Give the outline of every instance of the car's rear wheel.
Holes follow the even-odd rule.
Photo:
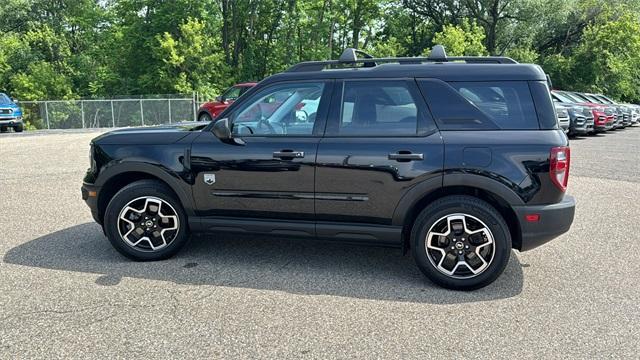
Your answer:
[[[500,214],[490,205],[484,201],[470,196],[449,196],[440,199],[427,206],[418,216],[412,230],[411,238],[413,255],[419,268],[430,280],[444,287],[459,290],[471,290],[483,287],[493,282],[504,270],[509,260],[511,249],[511,238],[508,226]]]
[[[7,128],[6,126],[2,126],[1,128],[0,126],[0,132],[5,133],[3,132],[7,132]]]
[[[131,259],[145,261],[166,259],[176,254],[188,240],[187,220],[183,209],[180,203],[173,194],[172,190],[162,183],[154,180],[141,180],[128,185],[123,188],[112,198],[107,207],[104,220],[106,234],[113,246],[121,253]]]
[[[212,117],[207,113],[203,113],[198,116],[198,121],[211,121],[212,119]]]

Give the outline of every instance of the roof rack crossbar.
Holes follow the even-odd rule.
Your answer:
[[[289,68],[286,72],[298,72],[321,71],[328,67],[335,67],[350,68],[357,64],[364,64],[364,67],[373,67],[380,63],[417,64],[428,62],[436,63],[453,62],[459,62],[463,61],[467,63],[484,64],[517,64],[516,61],[508,57],[488,56],[490,57],[474,56],[461,56],[447,57],[444,52],[444,48],[437,44],[432,51],[429,57],[398,57],[374,58],[367,54],[352,48],[348,48],[344,51],[339,60],[315,61],[302,62]],[[356,53],[364,54],[365,58],[358,59]]]

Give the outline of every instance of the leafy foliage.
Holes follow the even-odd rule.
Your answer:
[[[639,74],[640,56],[640,0],[312,0],[2,0],[0,6],[0,90],[24,100],[63,99],[125,95],[199,92],[210,98],[234,82],[259,80],[300,61],[337,58],[344,48],[354,46],[377,56],[414,56],[427,53],[433,44],[443,43],[450,55],[508,55],[519,61],[541,64],[551,76],[556,87],[607,93],[623,101],[640,102]]]
[[[478,26],[474,23],[464,20],[461,25],[445,25],[442,31],[435,34],[433,42],[444,46],[448,54],[454,56],[479,56],[486,55],[487,51],[483,43],[485,36],[483,29]]]

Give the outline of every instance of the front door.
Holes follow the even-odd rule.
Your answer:
[[[244,145],[224,143],[209,132],[202,133],[193,143],[191,153],[191,165],[194,175],[193,194],[199,216],[224,216],[250,218],[272,218],[306,220],[314,220],[314,182],[316,154],[321,133],[324,129],[324,121],[331,83],[322,81],[282,82],[267,86],[235,106],[228,115],[232,128],[233,136],[244,140]]]
[[[318,148],[316,176],[316,214],[318,221],[382,224],[390,225],[396,208],[401,198],[418,183],[428,181],[437,186],[441,185],[443,162],[443,144],[414,80],[410,79],[378,79],[374,80],[348,80],[336,83],[336,90],[333,95],[332,110],[327,121],[327,131]]]

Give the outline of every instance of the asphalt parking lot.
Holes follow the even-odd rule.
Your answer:
[[[640,259],[640,126],[630,129],[571,141],[572,163],[569,191],[579,203],[572,231],[541,248],[522,254],[515,252],[504,274],[491,286],[468,294],[438,288],[421,275],[410,257],[388,249],[226,235],[195,238],[177,257],[162,262],[138,263],[128,261],[113,250],[80,197],[80,183],[88,162],[88,143],[98,132],[39,134],[0,134],[0,358],[206,357],[279,358],[515,358],[637,358],[640,344]]]

